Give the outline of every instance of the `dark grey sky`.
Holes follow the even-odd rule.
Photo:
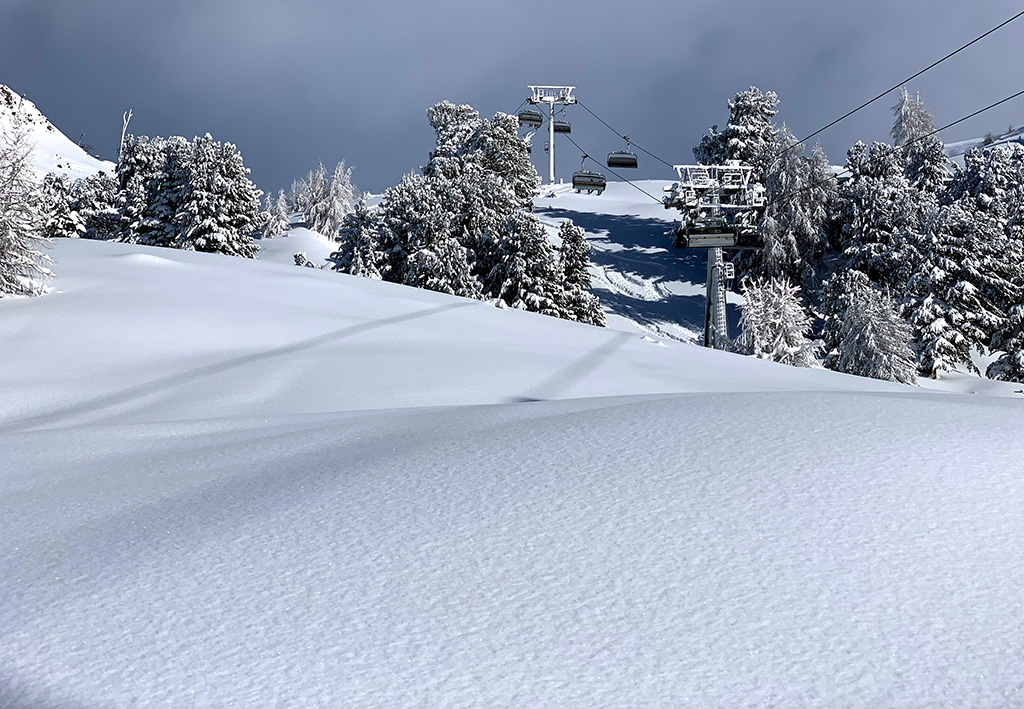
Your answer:
[[[471,104],[486,115],[515,109],[526,96],[526,84],[571,83],[582,101],[617,128],[671,162],[690,162],[691,147],[710,124],[726,122],[726,99],[750,84],[779,93],[780,117],[801,137],[1019,11],[1020,2],[992,0],[977,3],[912,0],[682,0],[658,2],[603,0],[539,3],[486,0],[331,2],[327,0],[1,0],[0,5],[0,81],[29,97],[70,138],[83,132],[104,158],[115,159],[122,111],[134,108],[133,132],[154,135],[211,135],[238,144],[258,186],[276,191],[320,161],[329,166],[346,158],[360,187],[379,192],[425,161],[433,141],[424,110],[439,99]],[[917,80],[910,89],[920,91],[941,125],[1019,90],[1024,17]],[[832,162],[839,163],[854,140],[888,139],[893,98],[886,98],[821,136]],[[1001,131],[1024,122],[1024,97],[944,134],[946,141]],[[573,137],[595,155],[619,147],[613,135],[579,108],[572,109]],[[578,150],[563,141],[558,145],[559,171],[566,175],[579,164]],[[665,167],[643,160],[636,177],[669,177]]]

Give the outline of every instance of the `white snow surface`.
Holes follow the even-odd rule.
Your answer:
[[[290,230],[287,234],[267,239],[257,239],[260,249],[258,256],[259,260],[288,265],[295,265],[294,256],[297,252],[305,253],[308,259],[315,264],[330,267],[326,260],[336,249],[337,244],[327,237],[304,227],[298,227]]]
[[[664,302],[607,290],[627,329],[599,329],[391,284],[287,265],[318,236],[297,231],[265,242],[261,261],[81,240],[60,240],[52,253],[59,279],[44,298],[0,298],[0,707],[167,706],[1015,706],[1024,704],[1024,462],[1024,401],[1010,384],[985,389],[1002,397],[934,391],[767,363],[636,332],[685,322]],[[543,218],[579,214],[608,273],[632,272],[652,289],[683,290],[692,268],[647,229],[670,217],[615,189],[600,200],[560,194]]]
[[[67,175],[73,179],[83,178],[102,171],[112,174],[115,168],[113,163],[95,158],[87,153],[77,144],[54,127],[32,102],[20,96],[7,86],[0,84],[0,134],[7,134],[19,128],[27,131],[29,140],[33,146],[32,162],[40,179],[50,172]]]

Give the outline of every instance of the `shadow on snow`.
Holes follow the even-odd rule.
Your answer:
[[[557,223],[567,219],[584,229],[592,246],[591,263],[605,274],[616,274],[624,280],[626,287],[612,286],[614,290],[596,289],[596,293],[607,310],[655,331],[664,332],[660,325],[671,324],[699,333],[703,331],[704,315],[704,286],[706,278],[706,252],[695,249],[678,249],[673,246],[673,223],[663,220],[624,215],[614,215],[555,208],[537,208],[536,212],[542,219]],[[726,309],[731,335],[738,334],[739,308],[731,302]],[[630,295],[628,285],[642,289],[645,283],[656,289],[643,297]],[[669,292],[688,285],[685,289],[694,294],[685,295]]]

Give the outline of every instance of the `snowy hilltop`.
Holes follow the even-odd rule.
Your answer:
[[[1024,126],[1017,128],[1012,128],[1006,132],[998,135],[990,135],[980,138],[976,138],[945,144],[946,153],[952,158],[961,158],[972,149],[976,148],[1009,147],[1013,145],[1024,145]]]
[[[84,178],[102,171],[111,174],[115,164],[93,157],[53,126],[34,104],[5,85],[0,84],[0,133],[5,133],[18,129],[27,130],[30,143],[34,144],[33,164],[40,178],[50,172],[66,175],[71,178]]]

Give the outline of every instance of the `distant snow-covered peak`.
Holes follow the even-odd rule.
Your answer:
[[[72,178],[82,178],[101,171],[112,173],[115,167],[113,163],[101,160],[90,155],[55,127],[30,100],[19,95],[6,85],[0,84],[0,132],[7,133],[19,128],[27,131],[34,146],[33,163],[40,178],[50,172],[65,174]]]

